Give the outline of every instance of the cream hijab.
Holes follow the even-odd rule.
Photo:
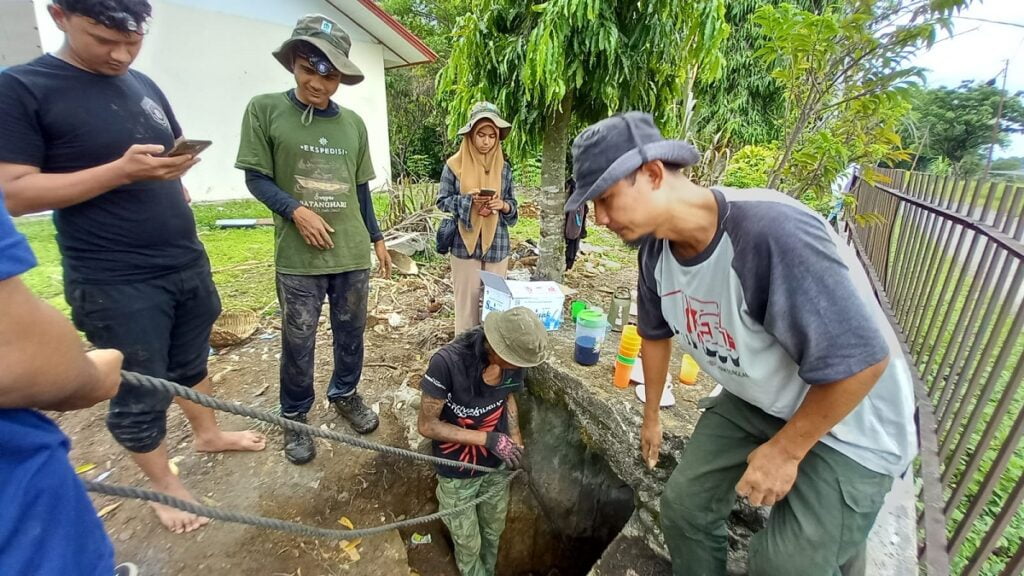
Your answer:
[[[459,181],[461,195],[467,195],[476,190],[491,189],[496,191],[496,198],[501,198],[502,188],[502,172],[504,168],[504,157],[499,136],[493,149],[485,154],[479,151],[474,144],[474,136],[482,128],[488,126],[492,128],[496,135],[501,135],[498,128],[490,119],[484,118],[476,123],[467,135],[463,137],[459,151],[447,160],[447,164]],[[499,222],[500,214],[493,212],[487,216],[480,215],[477,210],[472,210],[470,216],[472,228],[468,230],[460,220],[458,226],[460,235],[469,253],[473,253],[479,241],[482,255],[487,253],[493,241]]]

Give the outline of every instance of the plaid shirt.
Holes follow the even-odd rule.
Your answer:
[[[478,243],[471,255],[462,239],[460,234],[456,234],[451,250],[452,256],[463,259],[474,259],[490,263],[500,262],[509,256],[510,246],[508,227],[516,225],[518,218],[518,203],[515,197],[511,166],[506,162],[503,169],[501,198],[511,207],[509,214],[499,214],[498,224],[492,244],[486,254],[481,254],[481,247]],[[472,204],[472,196],[461,194],[458,179],[446,164],[441,177],[439,194],[436,204],[440,210],[451,215],[468,228],[471,228],[470,215]]]

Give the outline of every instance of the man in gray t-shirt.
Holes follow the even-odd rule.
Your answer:
[[[750,575],[831,575],[861,555],[867,536],[894,478],[904,474],[916,452],[913,393],[909,368],[856,256],[813,211],[779,192],[768,190],[705,189],[691,182],[680,170],[699,161],[699,154],[688,143],[664,140],[649,115],[631,112],[594,124],[573,143],[574,170],[578,188],[565,207],[568,212],[593,199],[596,221],[629,242],[639,242],[638,330],[643,339],[644,374],[648,389],[641,436],[641,454],[651,468],[657,463],[661,440],[658,403],[667,374],[673,340],[725,389],[701,418],[662,496],[662,525],[676,574],[725,575],[727,540],[726,521],[737,494],[756,506],[774,506],[767,527],[751,541]]]

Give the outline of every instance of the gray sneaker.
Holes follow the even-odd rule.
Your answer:
[[[312,436],[308,433],[295,431],[288,429],[284,429],[284,452],[288,460],[292,463],[298,465],[306,464],[315,458],[316,454],[315,442]],[[308,423],[306,414],[295,414],[293,415],[283,414],[282,417],[292,421],[304,424]]]
[[[331,401],[331,403],[340,415],[347,420],[355,431],[360,434],[368,434],[376,430],[379,424],[379,418],[368,405],[367,406],[359,394],[355,393],[350,396],[336,399]]]

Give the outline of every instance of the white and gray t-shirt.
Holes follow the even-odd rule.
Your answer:
[[[703,252],[685,262],[675,258],[667,240],[647,237],[639,253],[638,332],[646,339],[673,338],[698,361],[702,369],[734,395],[785,421],[795,413],[810,386],[835,382],[851,376],[889,357],[888,368],[861,404],[821,440],[871,470],[894,476],[904,474],[916,452],[913,385],[909,369],[896,336],[876,300],[870,282],[856,255],[817,214],[795,200],[776,191],[715,188],[720,220],[714,240]]]

